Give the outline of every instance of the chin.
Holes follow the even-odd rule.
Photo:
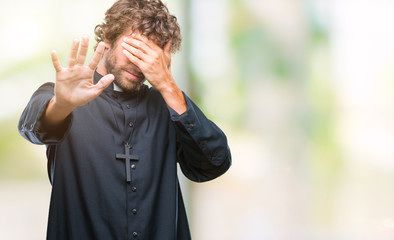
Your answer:
[[[139,90],[144,81],[145,80],[127,80],[123,79],[121,80],[117,80],[115,77],[115,84],[125,92],[131,92],[131,93]]]

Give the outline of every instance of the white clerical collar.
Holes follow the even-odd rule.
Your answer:
[[[119,92],[123,92],[123,90],[118,86],[114,83],[113,84],[113,90]]]

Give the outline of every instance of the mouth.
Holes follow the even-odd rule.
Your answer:
[[[131,72],[127,70],[124,70],[124,71],[128,76],[130,79],[135,80],[139,80],[143,78],[142,74],[138,74]]]

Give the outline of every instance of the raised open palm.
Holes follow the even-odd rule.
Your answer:
[[[54,97],[57,104],[65,108],[72,109],[85,104],[97,97],[114,79],[114,75],[110,74],[106,75],[100,79],[100,81],[96,84],[93,83],[93,74],[104,52],[105,45],[103,42],[99,43],[93,56],[88,65],[84,65],[89,45],[89,37],[83,36],[80,49],[79,47],[80,41],[77,39],[73,41],[70,53],[67,67],[62,67],[56,52],[52,51],[51,56],[53,65],[56,71],[55,97]]]

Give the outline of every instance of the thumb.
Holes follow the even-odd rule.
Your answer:
[[[100,92],[98,93],[100,93],[112,83],[115,78],[113,74],[108,74],[106,75],[99,80],[96,85],[93,86]]]
[[[172,40],[170,40],[165,44],[164,49],[164,53],[167,55],[171,55],[171,52]]]
[[[166,64],[169,69],[171,66],[171,52],[172,40],[169,40],[165,45],[163,49],[165,57]]]

